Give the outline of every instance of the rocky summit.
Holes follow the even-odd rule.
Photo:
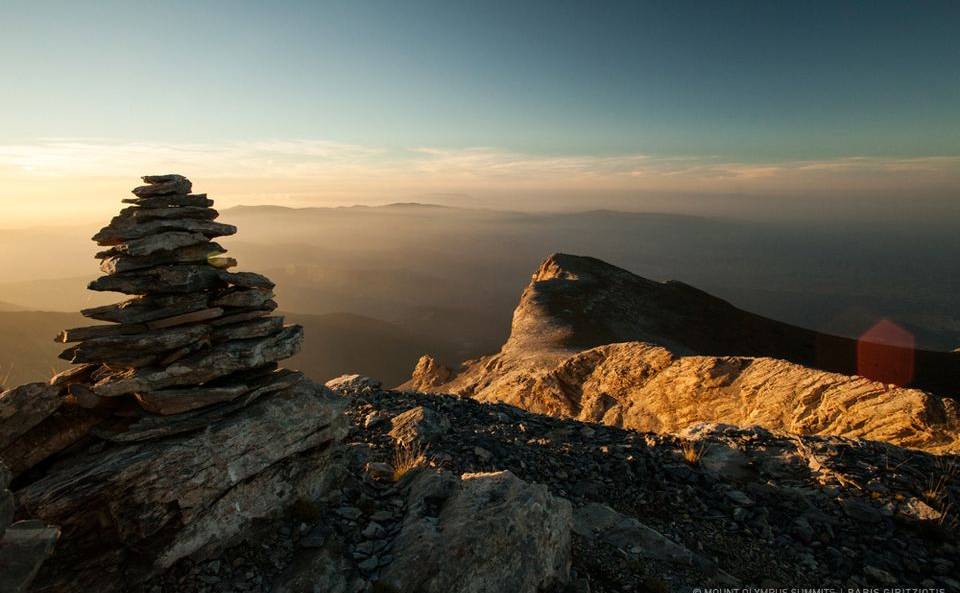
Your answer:
[[[960,411],[952,396],[958,383],[939,389],[960,370],[957,353],[916,351],[876,344],[876,349],[915,361],[916,383],[937,388],[936,392],[900,386],[861,375],[884,369],[856,368],[857,342],[792,326],[751,314],[685,284],[647,280],[594,258],[555,254],[544,261],[527,286],[513,315],[511,335],[498,353],[465,363],[455,372],[427,355],[420,360],[404,389],[456,394],[490,402],[504,402],[536,412],[641,430],[676,433],[703,421],[765,428],[797,434],[818,434],[877,440],[934,451],[960,452]]]
[[[879,590],[898,587],[960,591],[958,533],[959,483],[951,407],[937,395],[820,370],[770,356],[697,353],[717,341],[706,326],[692,330],[654,285],[590,263],[550,258],[529,287],[514,318],[514,333],[503,351],[456,374],[430,358],[422,359],[407,391],[385,390],[378,380],[353,373],[321,385],[278,364],[298,350],[303,332],[274,315],[273,283],[256,273],[228,271],[236,264],[212,239],[236,233],[182,175],[146,176],[122,212],[96,235],[103,274],[89,288],[129,294],[124,302],[83,311],[101,324],[64,330],[58,337],[74,367],[44,382],[21,385],[0,394],[0,593],[555,593],[686,592],[745,587]],[[613,285],[630,311],[604,307],[615,302]],[[701,311],[691,291],[686,313]]]

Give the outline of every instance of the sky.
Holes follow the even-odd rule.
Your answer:
[[[669,207],[672,198],[708,202],[711,196],[747,196],[740,210],[778,211],[783,206],[875,198],[886,204],[953,203],[960,198],[960,4],[953,2],[550,2],[206,1],[175,2],[2,0],[0,44],[0,203],[7,226],[103,217],[142,174],[177,171],[193,179],[199,191],[217,192],[218,204],[272,203],[296,206],[417,201],[525,209]]]

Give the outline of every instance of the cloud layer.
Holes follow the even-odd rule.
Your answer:
[[[287,203],[294,205],[385,202],[438,193],[468,194],[482,200],[484,193],[617,192],[677,192],[787,195],[847,192],[957,191],[960,187],[960,156],[908,158],[850,156],[828,160],[738,162],[716,156],[680,157],[634,154],[602,156],[584,155],[533,155],[486,147],[452,149],[431,147],[392,149],[310,139],[195,143],[120,142],[107,139],[50,138],[27,143],[0,143],[0,203],[12,218],[54,205],[78,212],[104,191],[125,191],[140,174],[175,171],[205,182],[204,187],[217,190],[227,203]]]

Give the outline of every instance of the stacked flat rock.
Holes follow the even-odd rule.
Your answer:
[[[196,410],[244,401],[286,387],[302,376],[288,370],[277,370],[278,361],[296,354],[302,341],[302,327],[284,325],[283,317],[271,315],[278,305],[273,299],[273,282],[260,274],[228,271],[237,264],[214,239],[236,233],[236,227],[216,221],[218,214],[205,194],[193,194],[191,181],[181,175],[143,176],[144,185],[131,191],[136,197],[122,200],[128,205],[92,238],[105,249],[96,254],[105,275],[90,283],[90,290],[119,292],[132,296],[121,303],[81,310],[86,317],[111,323],[63,330],[56,340],[72,344],[59,356],[77,365],[50,381],[67,389],[80,405],[93,409],[122,409],[125,415],[139,416],[138,426],[150,426],[150,415],[203,417]],[[137,402],[133,413],[117,402]]]

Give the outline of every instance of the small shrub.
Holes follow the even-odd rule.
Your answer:
[[[939,527],[949,530],[956,529],[960,520],[957,515],[957,510],[948,487],[960,474],[960,468],[955,458],[949,459],[941,457],[937,459],[937,471],[928,480],[926,487],[922,493],[928,504],[940,511]]]
[[[681,443],[682,456],[685,462],[689,465],[694,466],[698,466],[702,458],[708,449],[710,445],[704,441],[694,441],[686,440]]]
[[[13,369],[13,365],[12,363],[6,368],[5,372],[0,366],[0,393],[6,390]]]
[[[428,459],[426,454],[426,450],[418,445],[409,445],[398,447],[395,452],[393,465],[394,469],[392,478],[395,482],[400,480],[410,472],[427,464]]]

